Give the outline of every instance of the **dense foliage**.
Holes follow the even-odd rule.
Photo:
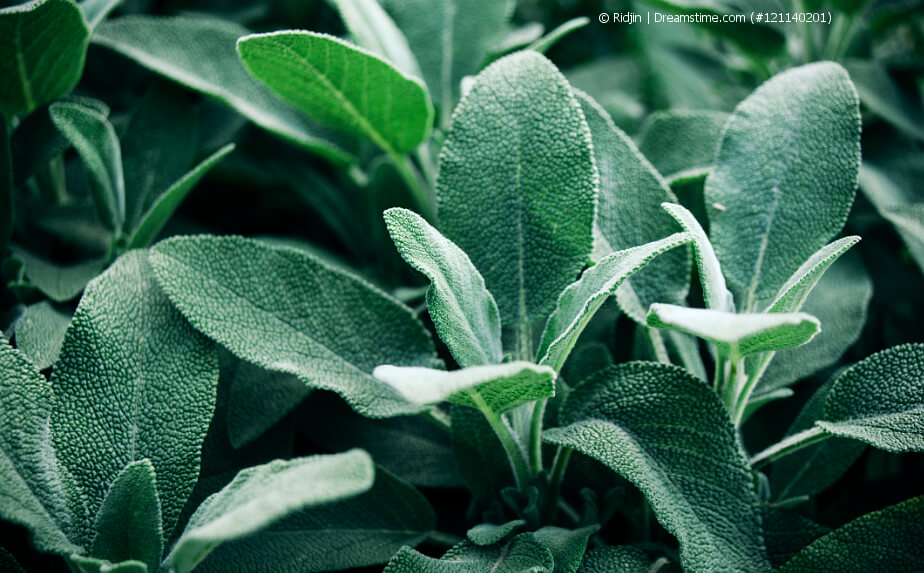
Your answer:
[[[508,572],[913,571],[924,563],[924,313],[924,4],[919,0],[704,1],[356,0],[174,3],[142,0],[37,0],[0,8],[0,475],[0,570],[99,572],[275,571]],[[828,14],[824,23],[619,23],[625,12],[669,14]]]

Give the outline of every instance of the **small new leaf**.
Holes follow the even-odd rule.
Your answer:
[[[801,309],[803,303],[812,291],[827,269],[842,255],[861,239],[857,236],[850,236],[831,243],[815,253],[804,263],[782,287],[767,311],[773,313],[795,312]]]

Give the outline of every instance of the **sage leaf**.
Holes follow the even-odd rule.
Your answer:
[[[659,206],[665,202],[676,202],[676,198],[659,174],[640,153],[631,139],[615,126],[606,111],[583,92],[576,91],[575,95],[580,103],[592,135],[595,163],[600,174],[596,223],[610,251],[622,250],[651,242],[669,235],[677,230],[677,223]],[[617,290],[616,299],[623,311],[637,323],[644,324],[646,311],[652,302],[662,302],[680,304],[685,300],[690,281],[690,256],[688,248],[671,250],[647,264]]]
[[[330,0],[339,12],[354,41],[360,46],[383,57],[404,73],[411,76],[422,77],[416,59],[409,46],[406,38],[377,0]]]
[[[825,402],[825,420],[816,424],[831,435],[855,439],[887,451],[896,452],[924,451],[924,351],[924,344],[907,344],[890,348],[872,355],[847,370],[835,380]]]
[[[219,370],[213,344],[190,328],[157,285],[145,251],[131,251],[117,260],[112,267],[89,284],[66,333],[60,356],[51,378],[55,399],[51,425],[59,455],[86,496],[90,515],[96,515],[110,487],[124,467],[147,457],[155,468],[165,537],[169,537],[198,476],[201,448],[213,411]]]
[[[13,247],[13,254],[25,264],[25,277],[50,299],[55,302],[67,302],[78,296],[84,289],[88,282],[106,268],[106,259],[90,259],[83,262],[70,265],[60,265],[43,259],[20,248]]]
[[[576,278],[590,253],[597,181],[589,129],[566,80],[546,58],[531,50],[501,58],[476,77],[475,84],[454,112],[452,126],[440,155],[440,169],[437,185],[438,213],[442,232],[468,254],[497,302],[502,322],[511,327],[547,317],[561,291]]]
[[[123,469],[112,483],[96,517],[95,524],[96,535],[91,552],[94,557],[116,563],[132,560],[143,562],[149,571],[156,571],[162,557],[164,543],[161,522],[161,508],[156,486],[155,469],[149,460],[144,459],[130,464]]]
[[[572,530],[554,526],[546,526],[541,528],[533,533],[534,537],[552,553],[554,560],[554,573],[575,573],[581,564],[590,537],[600,529],[600,525],[592,525],[583,528]]]
[[[417,214],[403,209],[389,209],[384,216],[391,237],[402,256],[407,262],[430,279],[431,284],[426,296],[428,311],[441,339],[449,348],[458,364],[463,367],[498,363],[502,361],[501,324],[495,300],[485,286],[484,280],[467,255],[456,245],[447,239]]]
[[[678,110],[656,112],[649,117],[640,129],[638,137],[638,146],[640,151],[670,184],[704,178],[712,169],[723,129],[729,117],[727,113],[715,111],[678,109]]]
[[[434,346],[428,334],[409,309],[360,279],[330,267],[305,252],[286,247],[272,247],[261,242],[235,237],[199,237],[172,238],[152,248],[152,265],[165,292],[196,328],[221,344],[237,356],[269,370],[296,375],[310,387],[335,391],[346,399],[357,412],[374,417],[387,417],[419,412],[424,408],[408,402],[393,389],[375,380],[370,373],[377,366],[386,362],[401,366],[434,365]]]
[[[198,92],[215,99],[234,109],[259,126],[293,143],[339,163],[351,162],[352,156],[336,139],[303,116],[250,76],[238,58],[235,48],[237,39],[250,33],[238,24],[223,20],[189,16],[167,17],[127,16],[102,23],[93,34],[93,42],[113,50],[135,61],[140,65]]]
[[[426,87],[421,80],[403,73],[381,58],[332,36],[307,32],[292,31],[245,36],[238,41],[238,52],[249,72],[273,91],[319,124],[357,136],[368,138],[391,155],[407,153],[422,143],[429,134],[433,113]]]
[[[590,22],[589,18],[583,16],[568,20],[546,34],[529,44],[526,49],[532,50],[541,53],[545,53],[563,38],[575,31],[587,26]]]
[[[882,64],[872,59],[868,60],[853,59],[845,62],[844,65],[855,85],[861,101],[867,108],[909,136],[924,141],[924,113],[921,108],[921,104],[905,96]]]
[[[79,5],[85,17],[88,26],[91,31],[95,29],[110,13],[122,3],[122,0],[82,0]]]
[[[681,560],[686,571],[740,570],[770,570],[765,555],[755,492],[747,462],[737,443],[736,432],[721,401],[708,386],[679,367],[654,363],[632,362],[614,366],[593,376],[572,390],[560,414],[561,427],[543,432],[544,442],[570,447],[601,462],[635,484],[647,498],[660,523],[679,540]]]
[[[79,7],[71,0],[39,0],[0,9],[0,77],[5,78],[0,88],[0,114],[10,117],[29,112],[70,92],[78,82],[82,74],[90,32]],[[48,30],[55,30],[53,34],[43,33]]]
[[[391,560],[383,573],[468,573],[484,571],[494,573],[552,573],[554,569],[554,560],[550,551],[546,548],[531,534],[520,534],[509,543],[503,546],[482,547],[465,541],[452,548],[439,559],[428,557],[404,546]]]
[[[88,171],[100,220],[109,231],[121,229],[125,219],[125,192],[120,143],[113,127],[102,113],[85,105],[74,103],[58,102],[50,106],[49,110],[52,121],[78,152]]]
[[[648,558],[642,550],[631,546],[605,546],[590,549],[584,557],[578,573],[649,573],[651,565]]]
[[[737,107],[725,128],[715,166],[706,181],[705,198],[711,224],[710,237],[728,280],[744,295],[746,303],[773,296],[798,267],[843,227],[857,187],[860,152],[860,119],[856,92],[845,70],[835,63],[823,62],[792,69],[773,77]]]
[[[816,570],[834,573],[844,573],[868,570],[901,571],[917,568],[924,558],[924,546],[919,542],[924,534],[924,521],[921,517],[924,512],[924,497],[920,496],[860,517],[816,540],[778,570],[782,573]]]
[[[35,365],[40,371],[50,367],[57,360],[64,338],[65,331],[70,323],[71,317],[70,313],[63,312],[47,301],[27,306],[23,316],[15,325],[15,337],[17,348],[25,354]]]
[[[422,405],[434,404],[446,400],[450,402],[479,409],[486,407],[499,414],[523,404],[554,395],[556,373],[548,366],[538,366],[529,362],[518,361],[495,365],[474,366],[450,372],[420,367],[397,367],[389,365],[377,366],[373,372],[375,378],[392,387],[410,403]]]
[[[200,564],[197,570],[220,573],[236,568],[248,571],[271,573],[317,573],[385,563],[403,545],[416,545],[425,539],[435,525],[435,516],[425,497],[411,486],[377,468],[374,485],[364,493],[339,501],[306,507],[248,536],[223,544]],[[322,480],[306,480],[310,487],[305,488],[304,481],[293,482],[292,488],[315,490],[320,486],[341,493],[354,482],[341,465],[336,473],[330,473]],[[356,455],[355,451],[328,457],[341,457]]]
[[[77,555],[71,555],[68,560],[78,573],[149,573],[146,564],[140,561],[132,560],[113,564],[107,560],[93,557],[89,557]]]
[[[816,539],[829,532],[829,528],[822,526],[795,512],[767,505],[762,508],[762,519],[770,563],[775,567],[780,567]]]
[[[655,328],[676,330],[702,338],[712,343],[734,361],[749,354],[789,348],[809,342],[821,329],[818,319],[805,313],[772,314],[756,313],[739,314],[708,309],[701,309],[662,304],[653,304],[648,315],[648,325]]]
[[[498,543],[515,531],[526,525],[525,521],[521,519],[517,519],[501,524],[482,523],[469,529],[466,534],[468,539],[473,543],[480,546],[489,546]]]
[[[822,248],[805,261],[781,288],[779,292],[766,311],[771,313],[794,312],[799,310],[804,302],[827,269],[843,254],[861,239],[856,236],[849,236],[834,242]]]
[[[689,242],[692,238],[688,233],[678,233],[664,239],[611,254],[583,273],[580,279],[564,290],[559,298],[557,306],[549,318],[542,336],[538,353],[539,363],[550,366],[557,371],[561,369],[569,353],[594,314],[607,299],[615,293],[620,284],[635,272],[661,253]]]
[[[374,467],[369,455],[359,449],[342,454],[313,456],[284,461],[279,460],[241,471],[230,484],[204,501],[192,516],[186,528],[165,561],[178,573],[188,572],[218,546],[259,531],[287,516],[309,507],[341,500],[365,492],[371,488],[374,480]]]
[[[51,386],[22,353],[12,348],[6,340],[0,339],[0,392],[5,397],[0,404],[0,475],[5,476],[0,482],[0,518],[29,528],[32,542],[37,549],[62,555],[84,551],[80,545],[86,532],[84,522],[89,520],[85,506],[69,505],[66,470],[60,466],[50,435],[49,428],[53,400]]]
[[[712,244],[702,227],[690,211],[678,204],[663,203],[662,207],[677,221],[684,230],[693,236],[693,246],[705,301],[707,308],[722,311],[732,311],[735,307],[733,297],[727,286],[722,269]]]
[[[234,448],[240,448],[262,435],[298,406],[312,391],[295,376],[265,369],[243,360],[238,360],[233,367],[233,372],[230,376],[227,431],[231,444]]]

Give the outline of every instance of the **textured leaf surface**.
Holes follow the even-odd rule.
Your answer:
[[[661,364],[634,362],[611,367],[592,377],[572,390],[559,417],[568,426],[544,431],[545,442],[571,447],[601,462],[635,484],[645,495],[662,525],[679,539],[682,564],[690,571],[740,570],[745,571],[768,570],[760,528],[756,496],[747,462],[739,448],[733,426],[723,405],[711,389],[681,368]]]
[[[449,550],[441,559],[435,559],[421,554],[407,547],[402,548],[392,559],[383,573],[552,573],[554,569],[554,562],[551,552],[546,548],[531,534],[521,534],[504,546],[481,547],[465,541]]]
[[[844,69],[834,63],[817,63],[785,71],[768,81],[737,107],[725,129],[714,169],[706,180],[705,195],[711,226],[710,235],[723,269],[731,283],[751,300],[772,297],[799,266],[841,229],[851,206],[858,181],[860,120],[857,95]]]
[[[58,363],[51,374],[55,397],[52,427],[60,457],[86,496],[89,513],[95,516],[111,484],[126,465],[147,457],[155,467],[165,535],[169,536],[198,476],[201,448],[213,411],[219,369],[213,345],[189,326],[156,284],[146,252],[133,250],[117,260],[109,270],[89,284],[67,332]]]
[[[575,573],[581,564],[590,536],[597,532],[600,528],[597,524],[579,529],[572,530],[554,526],[546,526],[534,532],[534,537],[552,553],[554,560],[554,573]]]
[[[204,501],[190,519],[189,524],[166,560],[179,573],[190,571],[211,551],[221,544],[252,534],[296,512],[316,505],[338,501],[364,492],[371,488],[374,480],[374,467],[368,454],[358,449],[342,454],[304,457],[286,461],[279,460],[241,471],[229,485]]]
[[[722,311],[729,311],[734,309],[734,301],[732,295],[728,290],[722,269],[712,244],[702,227],[690,211],[681,205],[666,203],[661,205],[678,223],[682,228],[693,236],[693,247],[704,295],[704,299],[707,308]]]
[[[68,93],[78,82],[82,73],[90,32],[79,7],[72,0],[38,0],[0,9],[0,75],[4,80],[0,87],[0,114],[10,116],[29,112]],[[43,33],[48,30],[54,30],[54,34]]]
[[[762,518],[770,563],[775,567],[781,566],[814,540],[829,532],[829,528],[822,526],[795,512],[768,506],[764,506],[762,513]]]
[[[659,174],[641,154],[629,137],[616,127],[605,110],[583,92],[577,91],[576,96],[581,105],[592,135],[595,163],[599,173],[599,188],[596,224],[610,251],[622,250],[652,242],[678,231],[677,223],[659,206],[664,202],[676,202],[676,198]],[[634,275],[617,293],[617,300],[624,312],[637,322],[644,325],[646,309],[655,302],[680,304],[685,299],[690,284],[690,259],[689,248],[673,250],[651,261]]]
[[[591,250],[597,177],[593,161],[589,128],[566,80],[548,60],[533,51],[512,54],[492,64],[476,78],[475,84],[456,109],[451,128],[441,153],[438,186],[438,213],[443,232],[470,256],[497,302],[503,324],[512,326],[545,317],[552,309],[558,294],[577,277]]]
[[[924,536],[924,497],[918,497],[863,516],[819,538],[781,568],[781,573],[792,573],[804,571],[823,571],[833,573],[864,571],[909,571],[919,568],[924,558],[924,546],[919,542]]]
[[[638,143],[640,151],[669,182],[704,177],[712,168],[723,129],[729,115],[723,112],[700,110],[673,110],[665,112],[656,112],[647,119],[638,136]]]
[[[784,284],[768,309],[768,311],[773,313],[798,311],[815,286],[830,266],[843,254],[861,239],[856,236],[850,236],[831,243],[818,251],[806,260]]]
[[[199,17],[168,17],[128,16],[102,23],[94,32],[93,43],[105,46],[130,58],[146,68],[220,101],[234,109],[258,125],[296,144],[339,162],[349,161],[352,157],[337,144],[331,141],[328,134],[277,97],[247,73],[235,50],[236,40],[250,31],[229,21]]]
[[[519,361],[495,365],[474,366],[450,372],[422,367],[397,367],[388,365],[378,366],[372,374],[375,378],[397,390],[407,401],[416,404],[434,404],[446,400],[457,404],[478,408],[486,406],[496,413],[503,413],[517,406],[554,395],[556,374],[554,370],[546,366],[538,366],[530,362]]]
[[[891,452],[924,451],[924,344],[906,344],[878,352],[852,367],[837,378],[825,402],[825,421],[817,423],[827,432],[839,436],[852,438]]]
[[[385,220],[392,238],[403,258],[411,265],[430,279],[431,285],[426,297],[428,310],[440,337],[449,348],[458,364],[462,367],[500,363],[502,359],[501,324],[495,300],[485,286],[484,280],[467,255],[456,245],[447,239],[417,214],[403,209],[391,209],[385,212]]]
[[[661,253],[689,242],[692,237],[686,233],[678,233],[664,239],[611,254],[583,273],[580,279],[567,288],[561,295],[555,310],[549,318],[542,336],[539,349],[540,363],[560,370],[574,345],[594,314],[609,296],[613,295],[620,284],[635,272]]]
[[[165,292],[196,328],[220,343],[238,357],[270,370],[296,375],[309,386],[335,391],[346,399],[358,412],[377,418],[418,412],[423,408],[408,402],[391,388],[375,380],[370,374],[377,365],[389,363],[401,366],[433,365],[434,350],[431,338],[409,309],[360,279],[329,267],[306,253],[291,248],[271,246],[241,237],[197,237],[170,239],[152,248],[152,264]]]
[[[48,302],[44,301],[27,307],[23,316],[16,324],[15,329],[16,345],[36,366],[39,370],[43,370],[51,366],[57,359],[64,339],[64,335],[71,319],[71,315],[60,310]]]
[[[483,523],[470,528],[467,532],[467,537],[472,543],[482,546],[488,546],[499,542],[515,531],[526,525],[525,521],[521,519],[517,519],[501,524]]]
[[[3,397],[0,407],[0,476],[0,518],[26,526],[32,534],[32,541],[39,550],[62,554],[81,551],[80,546],[70,539],[66,531],[78,541],[88,516],[73,512],[67,502],[62,471],[57,461],[49,430],[52,402],[51,386],[22,353],[14,349],[4,340],[0,340],[0,391]]]
[[[161,522],[161,508],[156,487],[156,477],[154,467],[148,459],[129,463],[119,474],[113,482],[96,516],[95,523],[96,534],[91,553],[94,557],[116,563],[132,560],[139,561],[147,565],[148,571],[156,571],[162,557],[164,547],[163,532]]]
[[[330,3],[335,5],[354,41],[360,46],[390,61],[396,68],[409,75],[421,77],[422,75],[406,38],[377,0],[334,0]]]
[[[373,488],[361,495],[337,502],[307,508],[247,537],[225,544],[209,556],[196,570],[220,573],[235,569],[246,571],[272,573],[317,573],[385,563],[401,546],[419,544],[435,526],[435,515],[423,495],[407,484],[393,477],[383,470],[377,468]],[[332,487],[342,489],[347,481],[340,477],[342,473],[330,476]],[[297,487],[305,489],[303,482],[297,482]]]
[[[370,139],[388,153],[406,153],[417,147],[428,135],[433,114],[426,88],[418,78],[406,75],[381,58],[335,37],[317,33],[291,31],[247,36],[238,40],[238,52],[251,74],[312,119],[325,126]]]
[[[606,546],[592,549],[586,553],[578,573],[648,573],[650,569],[649,559],[641,549],[628,546]]]

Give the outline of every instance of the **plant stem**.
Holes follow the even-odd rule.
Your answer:
[[[730,414],[734,420],[737,413],[735,409],[737,402],[737,398],[740,392],[739,381],[743,373],[743,358],[733,357],[728,360],[730,368],[723,391],[723,399],[729,410]]]
[[[529,481],[530,471],[524,452],[514,436],[512,430],[504,418],[492,410],[477,391],[468,388],[467,392],[494,431],[504,448],[513,471],[517,487],[522,490]]]
[[[435,208],[432,198],[432,193],[421,184],[421,177],[408,157],[389,152],[389,156],[397,171],[408,187],[423,216],[431,222],[435,222]]]
[[[552,466],[549,491],[557,498],[560,494],[560,490],[564,477],[573,449],[568,447],[560,447],[556,453]]]
[[[760,378],[769,364],[774,354],[773,352],[766,352],[761,359],[760,363],[748,377],[736,400],[733,420],[736,427],[740,427],[743,422],[744,413],[751,396]]]
[[[749,462],[753,470],[756,470],[778,459],[829,437],[822,429],[816,426],[788,437],[750,458]]]
[[[532,409],[532,416],[529,437],[529,450],[530,460],[532,464],[532,472],[535,475],[542,471],[543,467],[542,458],[542,447],[541,436],[543,425],[544,414],[547,403],[547,398],[541,398],[534,403]]]

